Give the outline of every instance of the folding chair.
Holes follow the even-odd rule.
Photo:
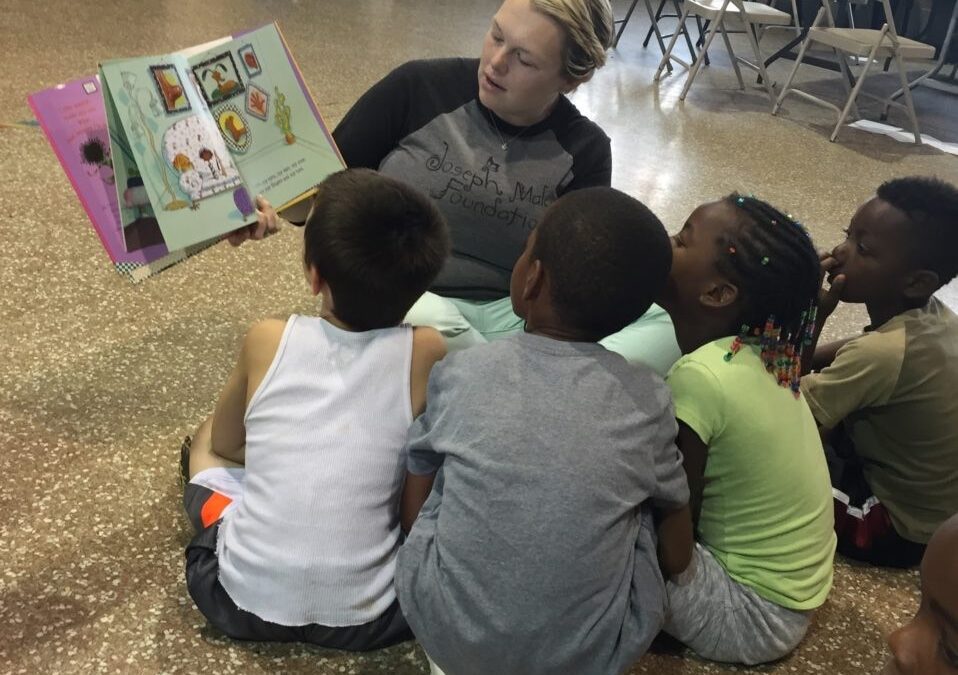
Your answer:
[[[626,13],[623,19],[614,20],[614,24],[619,26],[612,43],[612,48],[616,48],[620,38],[626,27],[631,17],[638,2],[638,0],[632,0]]]
[[[661,51],[665,54],[665,45],[663,36],[658,26],[659,19],[665,16],[670,17],[674,15],[663,15],[663,10],[666,2],[671,1],[676,10],[675,19],[681,15],[679,0],[661,0],[657,11],[653,13],[652,7],[649,0],[643,0],[649,16],[651,24],[642,46],[646,48],[652,36],[654,35]],[[612,48],[617,48],[618,43],[637,5],[639,0],[632,0],[624,18],[615,20],[614,24],[619,26],[612,43]],[[690,52],[694,54],[694,47],[687,34],[686,38]],[[700,41],[702,38],[702,28],[699,24]],[[672,68],[670,63],[668,69],[671,74]],[[706,55],[706,65],[708,65],[708,59]]]
[[[859,116],[856,103],[857,96],[861,95],[904,109],[908,114],[916,144],[922,143],[914,106],[903,63],[904,59],[932,60],[936,54],[934,46],[899,36],[896,30],[889,0],[880,0],[885,16],[885,23],[881,29],[837,28],[828,0],[822,0],[822,6],[803,43],[794,66],[773,108],[772,115],[777,114],[785,98],[791,93],[838,112],[838,121],[829,139],[834,142],[844,122],[852,110]],[[818,43],[831,48],[836,55],[841,69],[843,82],[848,96],[843,108],[809,93],[790,86],[811,43]],[[862,86],[872,65],[886,59],[894,59],[897,65],[905,103],[879,97],[862,91]],[[865,62],[857,79],[852,74],[849,57]],[[820,28],[823,18],[827,25]]]
[[[658,22],[662,19],[673,18],[677,20],[681,18],[682,12],[679,0],[659,0],[658,6],[654,13],[650,15],[651,24],[644,39],[642,44],[643,48],[647,47],[652,36],[655,34],[660,44],[661,51],[665,53],[665,45],[662,41],[662,36],[658,29]],[[701,46],[704,42],[704,30],[700,19],[696,17],[699,37],[694,45],[687,32],[685,36],[687,46],[690,54],[694,54],[696,45]],[[676,14],[671,14],[665,13],[666,5],[670,1],[674,8]],[[705,65],[709,65],[708,55],[705,56]],[[664,37],[672,37],[670,34]],[[671,72],[671,64],[668,71]]]
[[[746,89],[739,65],[740,63],[760,73],[761,82],[773,104],[775,100],[758,42],[756,27],[773,26],[789,26],[792,22],[792,16],[788,13],[764,4],[747,0],[685,0],[685,6],[677,27],[652,79],[657,82],[669,62],[674,61],[689,69],[688,77],[678,100],[684,100],[716,34],[721,33],[741,90]],[[681,33],[688,35],[686,21],[690,15],[705,19],[709,24],[705,41],[691,65],[672,54],[673,50]],[[734,54],[726,29],[727,20],[734,22],[731,28],[737,32],[742,29],[749,39],[755,60],[754,64]]]

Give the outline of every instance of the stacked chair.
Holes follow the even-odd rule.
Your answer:
[[[699,70],[716,35],[721,33],[740,86],[744,90],[745,86],[740,67],[744,65],[758,72],[772,104],[776,101],[766,70],[760,47],[758,30],[771,26],[787,27],[793,25],[793,18],[791,14],[762,3],[748,0],[685,0],[682,15],[655,73],[653,80],[657,82],[672,60],[689,69],[686,82],[678,99],[684,100]],[[709,22],[704,44],[691,64],[674,55],[673,51],[680,35],[685,34],[688,40],[687,20],[690,15]],[[728,37],[728,30],[746,33],[752,48],[754,62],[747,61],[734,53]]]
[[[835,141],[844,122],[852,111],[858,116],[856,100],[861,95],[881,101],[887,114],[888,106],[892,105],[906,110],[916,143],[922,142],[910,89],[903,64],[904,60],[927,60],[934,59],[936,47],[903,37],[897,33],[889,0],[880,0],[884,11],[885,23],[881,29],[852,28],[837,28],[828,0],[824,1],[802,45],[797,59],[785,84],[774,105],[772,115],[777,113],[786,97],[793,94],[834,110],[839,117],[829,139]],[[791,86],[810,46],[815,43],[831,48],[838,59],[847,96],[843,107]],[[873,65],[889,59],[895,61],[900,78],[904,103],[894,100],[895,96],[883,99],[862,91],[862,86]],[[863,62],[861,73],[855,79],[849,57],[855,57],[856,62]]]

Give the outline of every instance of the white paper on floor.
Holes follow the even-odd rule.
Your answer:
[[[849,127],[863,130],[868,132],[886,135],[900,142],[914,143],[914,133],[900,128],[885,124],[868,120],[859,120],[848,125]],[[939,140],[931,136],[925,134],[921,134],[921,138],[923,143],[947,153],[955,155],[958,155],[958,143],[950,143]]]

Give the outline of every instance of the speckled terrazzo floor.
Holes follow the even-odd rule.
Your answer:
[[[178,442],[209,409],[232,361],[238,340],[251,320],[311,310],[297,262],[299,239],[294,230],[239,251],[222,244],[135,287],[114,274],[41,133],[35,129],[0,129],[0,577],[0,672],[196,672],[425,673],[425,659],[413,643],[361,657],[299,646],[239,645],[208,630],[186,595],[182,579],[182,551],[189,529],[180,511],[176,461]],[[614,139],[616,185],[645,201],[674,229],[697,203],[737,188],[763,196],[800,214],[822,246],[833,246],[856,205],[884,179],[912,173],[935,174],[958,182],[958,158],[851,131],[836,145],[826,141],[828,113],[793,100],[782,118],[771,118],[759,91],[738,92],[721,58],[702,74],[684,105],[676,101],[682,77],[672,77],[657,89],[649,84],[657,53],[641,49],[642,23],[634,20],[606,69],[575,96],[581,108],[601,123]],[[359,94],[392,66],[411,57],[474,54],[497,0],[330,0],[323,2],[136,2],[111,0],[95,3],[0,0],[0,41],[4,55],[0,122],[28,119],[27,93],[94,71],[97,59],[165,51],[278,18],[329,123],[335,123]],[[635,666],[633,673],[874,673],[883,661],[882,634],[916,607],[917,574],[866,569],[838,562],[835,589],[799,650],[782,663],[748,672],[678,657],[649,655]],[[935,134],[958,134],[953,99],[922,91],[918,103]],[[828,328],[829,336],[848,334],[863,323],[861,311],[843,307]],[[789,62],[773,65],[772,77],[783,80]],[[809,80],[828,78],[813,68]]]

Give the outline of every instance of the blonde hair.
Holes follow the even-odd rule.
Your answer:
[[[606,63],[606,50],[611,46],[614,30],[613,15],[609,0],[530,0],[534,9],[556,21],[566,32],[566,44],[563,52],[564,72],[572,79],[581,81],[590,77],[596,69],[600,68]]]

